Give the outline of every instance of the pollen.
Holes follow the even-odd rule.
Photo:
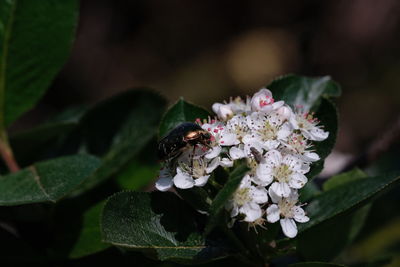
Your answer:
[[[250,201],[251,201],[250,190],[249,188],[239,188],[235,193],[235,194],[233,198],[234,201],[237,205],[242,206]]]
[[[280,182],[286,182],[286,184],[289,180],[289,178],[293,171],[289,168],[289,166],[285,164],[281,164],[273,169],[273,173],[275,178]]]

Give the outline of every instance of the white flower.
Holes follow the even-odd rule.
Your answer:
[[[289,120],[293,128],[301,131],[305,138],[315,141],[322,141],[329,137],[329,132],[327,132],[321,129],[321,126],[317,125],[319,124],[319,120],[313,117],[315,116],[314,112],[310,113],[301,111],[300,107],[291,117]]]
[[[246,97],[246,101],[239,97],[237,97],[233,99],[230,99],[229,105],[231,108],[235,116],[236,115],[240,114],[242,115],[246,115],[251,113],[251,99],[248,97]]]
[[[292,132],[289,123],[283,121],[281,117],[278,113],[274,112],[266,116],[258,113],[254,113],[246,118],[248,126],[251,130],[251,133],[243,138],[250,146],[256,148],[260,152],[262,152],[261,148],[268,151],[268,150],[275,149],[279,146],[281,140],[285,140]]]
[[[302,134],[292,133],[287,139],[287,141],[283,142],[286,148],[289,152],[297,154],[301,159],[307,162],[314,162],[319,160],[320,158],[318,154],[309,150],[306,150],[313,146],[307,141]]]
[[[251,185],[251,180],[249,175],[246,175],[242,180],[240,185],[234,194],[231,200],[227,203],[226,208],[231,211],[231,217],[235,217],[240,214],[245,215],[244,221],[249,222],[253,222],[261,218],[263,213],[260,204],[265,204],[268,200],[268,194],[267,190],[263,187],[258,187]]]
[[[283,197],[288,197],[291,191],[291,188],[296,189],[302,188],[307,181],[307,177],[303,174],[309,170],[304,167],[304,163],[300,159],[295,157],[292,155],[288,155],[282,156],[280,152],[276,150],[271,150],[265,154],[265,164],[260,164],[259,169],[260,177],[262,177],[266,183],[273,179],[275,181],[270,185],[269,191],[271,191],[277,195]]]
[[[207,162],[204,158],[195,158],[189,163],[179,162],[179,165],[176,170],[176,174],[173,179],[173,183],[177,188],[186,189],[191,188],[194,186],[202,187],[206,184],[209,178],[212,171],[219,166],[219,158],[214,158],[211,162]],[[189,165],[194,164],[191,166]]]
[[[276,112],[283,122],[284,121],[289,120],[291,117],[293,113],[290,107],[286,105],[283,105],[283,106],[277,109]]]
[[[212,107],[212,110],[217,114],[218,118],[224,121],[225,121],[233,117],[234,114],[232,110],[230,105],[228,104],[215,103]]]
[[[261,88],[258,92],[254,94],[251,100],[251,107],[253,112],[257,112],[268,113],[281,107],[284,103],[284,101],[281,101],[275,102],[272,96],[272,95],[271,91],[265,88]]]
[[[230,98],[230,99],[229,103],[223,102],[225,103],[215,103],[212,105],[212,109],[217,115],[220,119],[224,121],[228,120],[234,116],[235,115],[246,115],[251,113],[251,109],[250,98],[246,96],[246,101],[239,97],[235,97],[237,98]]]
[[[220,160],[219,165],[223,167],[230,167],[228,168],[232,167],[234,162],[228,158],[220,158]]]
[[[201,126],[204,130],[208,131],[212,135],[210,144],[211,149],[207,151],[207,153],[203,156],[208,159],[212,159],[218,156],[222,150],[221,145],[223,145],[225,141],[221,139],[221,135],[225,126],[226,125],[222,122],[214,120],[211,120],[210,123],[206,123]],[[228,143],[228,145],[232,145],[230,144]]]
[[[304,211],[300,205],[296,205],[298,201],[298,193],[293,189],[288,198],[281,198],[273,194],[274,193],[270,194],[271,198],[275,204],[270,205],[267,209],[267,222],[274,223],[280,220],[280,224],[285,235],[290,238],[294,238],[297,234],[297,227],[295,221],[297,222],[304,223],[309,221],[309,217],[306,216]]]

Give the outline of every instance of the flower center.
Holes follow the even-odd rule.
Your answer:
[[[242,124],[235,124],[234,127],[234,131],[237,137],[241,142],[242,140],[242,138],[247,134],[248,130],[247,126],[246,126]]]
[[[193,165],[192,170],[193,176],[194,178],[198,178],[204,176],[206,173],[206,166],[207,168],[205,161],[201,159],[196,159],[198,160],[193,160]]]
[[[251,201],[250,191],[248,187],[247,189],[246,187],[244,188],[240,188],[236,191],[233,199],[236,204],[240,206],[242,206],[250,201]]]
[[[314,112],[310,113],[309,112],[305,112],[303,113],[297,114],[297,119],[299,128],[306,129],[304,130],[309,130],[314,127],[319,123],[319,120],[316,118],[314,118],[315,113]]]
[[[287,199],[285,199],[281,201],[280,200],[279,204],[278,204],[281,215],[286,218],[292,218],[294,217],[293,208],[295,206],[296,202],[291,201]]]
[[[293,135],[292,137],[288,139],[288,145],[294,150],[299,153],[304,153],[304,152],[308,146],[306,141],[302,135]]]
[[[259,130],[258,128],[258,133],[263,141],[265,142],[266,141],[276,139],[277,135],[277,128],[272,125],[267,121],[266,121],[264,125]]]
[[[191,166],[186,163],[181,162],[180,165],[181,169],[186,172],[188,173],[195,179],[199,178],[206,175],[206,171],[207,165],[205,161],[201,158],[197,159],[193,159],[193,166]]]
[[[289,177],[292,173],[292,171],[289,167],[288,165],[282,164],[273,169],[273,173],[275,178],[280,182],[287,182],[289,181]]]

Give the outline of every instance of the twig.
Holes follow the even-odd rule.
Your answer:
[[[20,168],[14,157],[13,153],[7,141],[4,141],[4,139],[0,139],[0,154],[9,170],[11,171],[9,172],[16,172],[20,170]]]

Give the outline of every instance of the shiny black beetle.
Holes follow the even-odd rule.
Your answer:
[[[159,141],[158,146],[158,156],[160,160],[167,160],[172,159],[178,156],[181,152],[190,147],[194,149],[197,144],[200,144],[206,147],[210,147],[211,139],[212,135],[208,132],[204,130],[197,124],[189,122],[185,122],[180,124],[173,129],[164,137]]]

